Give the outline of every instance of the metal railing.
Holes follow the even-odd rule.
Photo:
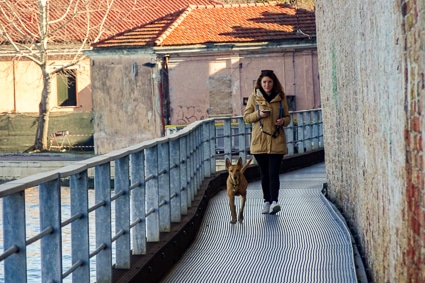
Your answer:
[[[99,283],[112,281],[112,267],[123,269],[130,268],[130,256],[147,254],[147,243],[160,241],[160,233],[170,231],[171,223],[181,221],[181,216],[186,214],[204,179],[210,177],[216,170],[216,158],[220,155],[231,158],[235,155],[242,156],[245,160],[249,152],[250,125],[246,125],[241,117],[209,119],[192,123],[183,129],[168,136],[141,143],[127,148],[75,163],[58,170],[34,175],[0,185],[0,195],[3,213],[0,224],[3,228],[3,233],[0,243],[4,251],[0,256],[0,262],[4,265],[3,282],[27,282],[27,265],[29,257],[36,256],[41,264],[40,282],[62,282],[66,279],[73,282],[88,282],[95,281]],[[323,141],[320,109],[292,113],[292,122],[285,130],[288,140],[289,154],[323,148]],[[35,187],[39,191],[38,215],[26,215],[25,193]],[[68,179],[70,195],[69,213],[63,213],[61,198],[62,183],[64,179]],[[70,268],[64,270],[63,238],[70,238],[71,245]],[[94,170],[94,203],[89,205],[88,195],[89,187],[89,170]],[[40,223],[38,232],[31,236],[26,230],[29,218],[36,218]],[[27,247],[36,243],[40,244],[40,251],[36,255],[27,253]],[[90,261],[95,261],[95,275],[91,274]],[[94,239],[90,239],[90,231],[94,231]],[[218,151],[217,144],[222,144],[222,148]],[[94,218],[94,225],[88,220]],[[237,132],[231,129],[237,127]]]

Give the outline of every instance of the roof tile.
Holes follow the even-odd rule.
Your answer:
[[[314,11],[298,8],[284,4],[279,4],[275,2],[265,3],[224,5],[190,5],[184,10],[180,11],[138,27],[130,31],[119,34],[93,45],[97,48],[119,47],[168,46],[190,45],[194,44],[242,42],[257,42],[315,37],[316,35],[315,16]],[[136,34],[144,40],[133,40],[129,42],[130,34]],[[152,33],[152,26],[159,27]],[[158,25],[159,21],[163,25]]]
[[[103,17],[107,9],[105,0],[93,0],[89,1],[80,1],[74,2],[79,4],[78,9],[79,15],[56,34],[51,34],[51,41],[60,42],[80,41],[86,37],[87,21],[90,21],[91,33],[89,37],[89,42],[94,42],[98,40],[96,36],[99,32],[99,27],[103,25],[103,33],[101,38],[106,38],[123,32],[147,23],[186,8],[189,4],[204,5],[210,5],[218,2],[215,0],[123,0],[108,2],[112,3],[110,8],[109,15],[103,23]],[[13,21],[17,22],[17,18],[23,20],[22,26],[26,26],[21,31],[27,30],[27,35],[31,33],[37,35],[39,18],[38,11],[38,1],[30,0],[9,0],[5,1],[0,1],[0,24],[14,36],[14,40],[18,42],[25,42],[24,37],[18,36],[19,32],[13,28]],[[51,0],[49,7],[49,16],[51,21],[58,19],[65,15],[70,2],[69,0]],[[90,18],[86,17],[85,3],[89,3]],[[58,23],[50,26],[51,32],[65,21],[58,21]],[[4,37],[0,35],[0,45],[6,41]],[[36,39],[31,34],[30,39]],[[70,6],[74,9],[74,4]]]

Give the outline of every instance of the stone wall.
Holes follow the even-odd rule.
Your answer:
[[[329,185],[329,194],[345,215],[355,234],[370,271],[370,282],[425,282],[425,215],[423,145],[423,101],[425,94],[425,5],[423,0],[371,0],[357,1],[335,0],[316,0],[319,70],[321,81],[321,94],[323,113],[326,162]]]

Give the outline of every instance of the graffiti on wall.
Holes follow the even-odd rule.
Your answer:
[[[181,106],[181,105],[174,109],[173,109],[175,113],[175,124],[180,124],[178,125],[185,124],[189,124],[196,121],[205,119],[206,116],[204,112],[194,106]]]

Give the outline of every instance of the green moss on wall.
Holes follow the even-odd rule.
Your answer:
[[[71,113],[51,113],[49,125],[49,145],[51,140],[53,145],[64,146],[57,149],[53,147],[49,150],[56,151],[64,150],[93,151],[93,112],[73,112]],[[16,153],[28,151],[33,146],[35,137],[37,121],[37,113],[30,113],[8,114],[0,114],[0,153]],[[52,134],[65,130],[69,135],[65,137],[59,136],[52,139]]]

